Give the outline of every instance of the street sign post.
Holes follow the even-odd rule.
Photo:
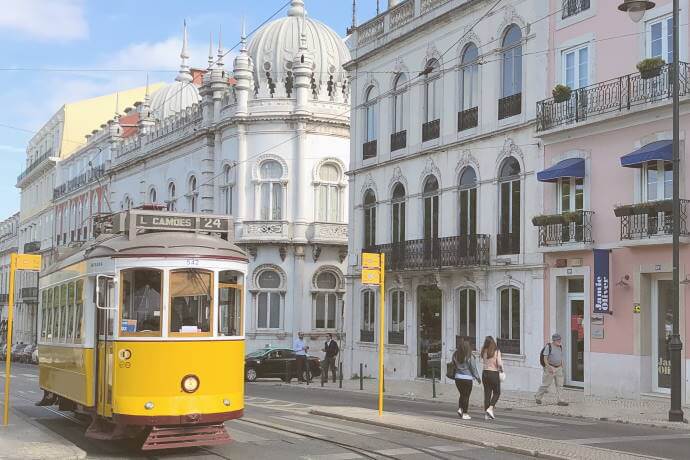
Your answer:
[[[379,338],[379,368],[378,372],[379,386],[379,396],[378,403],[379,417],[383,414],[384,371],[384,351],[385,329],[385,254],[369,253],[362,253],[361,282],[365,285],[378,285],[380,288]]]
[[[9,420],[9,404],[10,388],[11,356],[13,325],[14,303],[15,277],[16,270],[33,271],[40,271],[41,265],[41,256],[32,254],[19,254],[13,253],[10,257],[9,287],[8,294],[7,345],[5,372],[4,407],[3,425],[7,427]]]

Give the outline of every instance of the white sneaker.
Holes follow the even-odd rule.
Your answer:
[[[462,408],[461,410],[460,407],[457,411],[458,414],[461,418],[463,415]]]
[[[490,407],[491,408],[487,408],[486,413],[493,421],[495,418],[495,416],[492,408]]]
[[[471,420],[471,416],[470,416],[467,414],[462,414],[462,419],[465,420]]]

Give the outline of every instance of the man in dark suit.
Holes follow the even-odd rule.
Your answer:
[[[326,382],[328,379],[328,373],[329,369],[331,370],[333,383],[337,382],[336,381],[336,358],[339,353],[339,348],[337,342],[333,339],[332,334],[329,333],[323,350],[325,353],[322,376],[323,381]]]

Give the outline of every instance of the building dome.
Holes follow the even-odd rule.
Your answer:
[[[350,60],[350,53],[343,39],[334,31],[325,24],[307,17],[303,0],[292,0],[287,16],[269,23],[256,32],[249,45],[248,51],[254,65],[255,79],[263,84],[267,79],[268,72],[273,81],[283,81],[292,68],[292,64],[299,49],[302,24],[304,24],[307,51],[314,59],[314,75],[317,83],[327,82],[332,75],[334,82],[342,82],[345,78],[344,64]]]

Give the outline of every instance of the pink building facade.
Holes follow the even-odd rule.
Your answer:
[[[667,64],[655,75],[640,75],[635,65],[644,58],[659,57],[670,63],[672,54],[671,0],[659,0],[638,24],[616,9],[618,1],[600,0],[550,0],[550,42],[548,48],[549,84],[537,108],[537,135],[544,146],[544,170],[537,175],[542,184],[544,214],[533,219],[545,265],[545,338],[557,331],[562,334],[566,358],[566,384],[582,387],[586,394],[634,398],[649,394],[667,395],[670,390],[670,368],[666,342],[672,326],[671,233],[673,218],[668,202],[672,195],[671,131],[672,125],[670,70]],[[687,135],[690,131],[690,67],[688,63],[688,0],[681,0],[681,60],[680,199],[690,199]],[[680,283],[680,330],[683,343],[683,403],[690,403],[690,349],[687,342],[690,329],[690,281]],[[595,250],[603,250],[601,260],[608,261],[608,313],[595,313],[595,268]],[[690,201],[681,201],[681,281],[690,278]],[[557,84],[565,84],[572,90],[558,101],[550,90]]]

